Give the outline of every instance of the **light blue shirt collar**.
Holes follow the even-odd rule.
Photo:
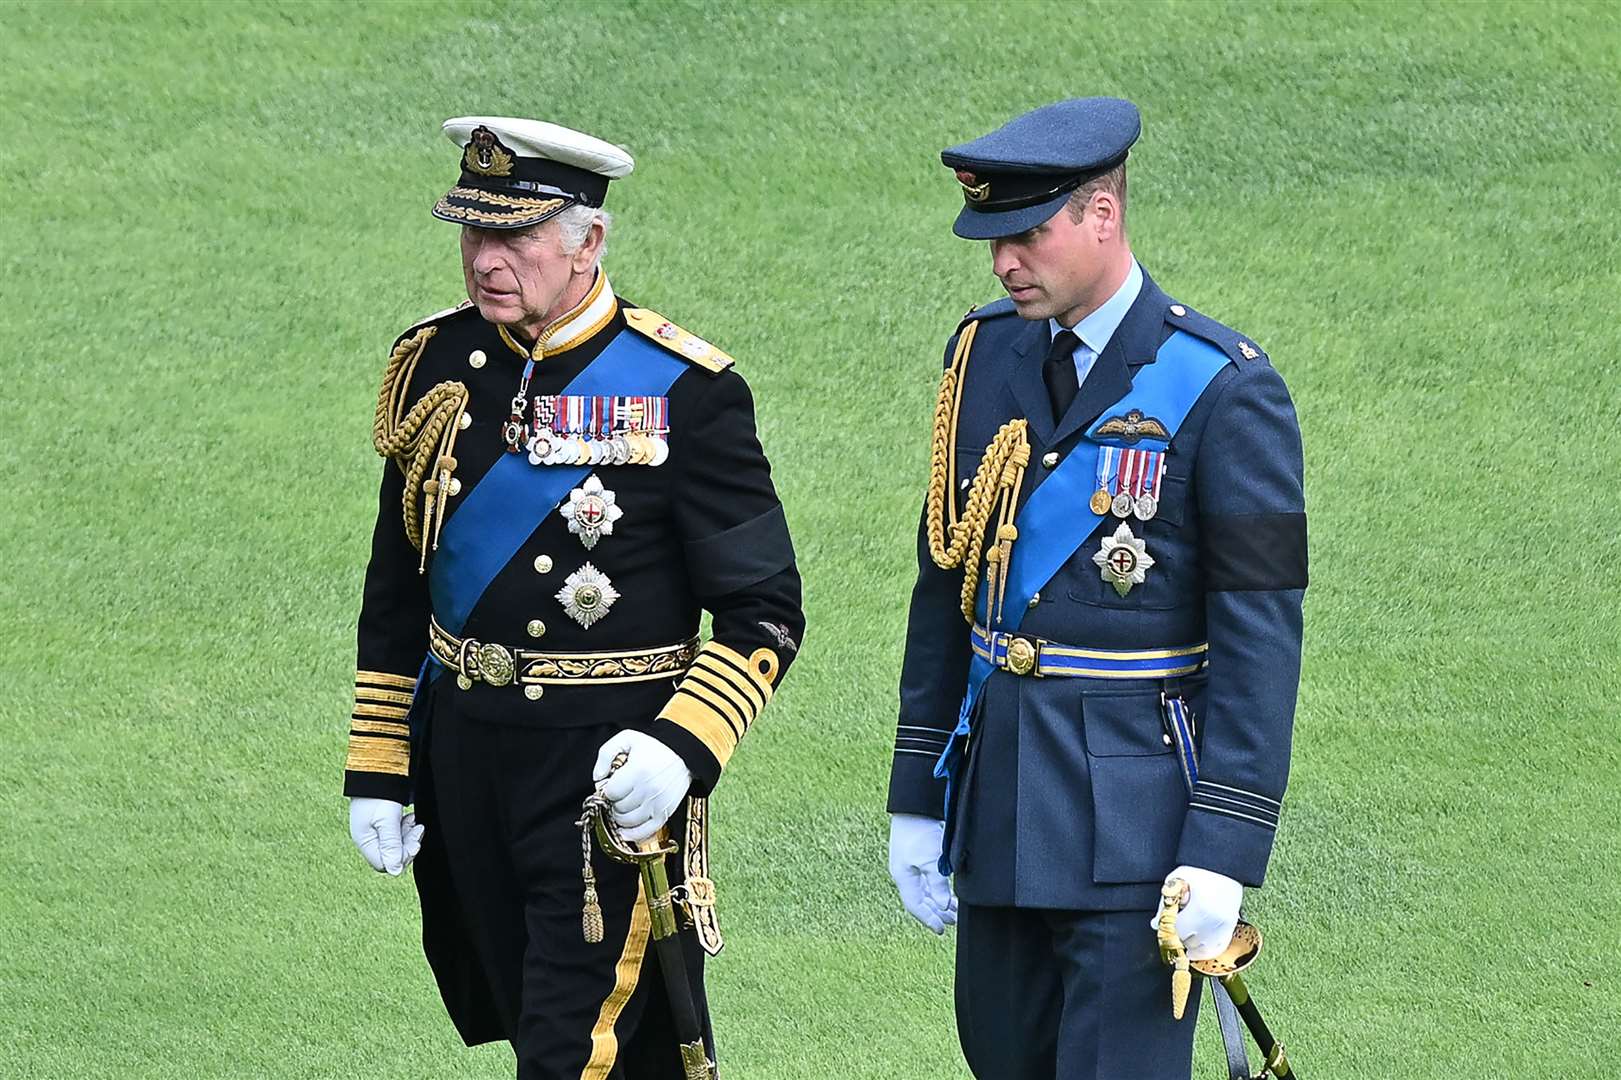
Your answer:
[[[1134,257],[1128,276],[1116,292],[1099,307],[1081,320],[1073,329],[1081,341],[1095,356],[1101,354],[1141,291],[1144,274]],[[1049,339],[1055,338],[1062,328],[1056,319],[1049,319]]]

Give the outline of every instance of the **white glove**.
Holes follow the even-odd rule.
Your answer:
[[[402,804],[389,800],[370,798],[352,798],[350,808],[350,829],[352,839],[366,861],[375,870],[398,876],[420,851],[424,826],[416,823],[414,813],[405,813]]]
[[[907,912],[937,935],[943,934],[946,926],[957,923],[957,901],[947,880],[938,869],[943,844],[944,822],[930,817],[910,814],[892,814],[889,850],[889,871]]]
[[[1244,888],[1238,881],[1224,875],[1200,868],[1184,865],[1173,870],[1166,880],[1180,879],[1189,885],[1188,901],[1177,918],[1177,931],[1191,961],[1207,960],[1220,955],[1230,943],[1237,924]],[[1157,930],[1164,905],[1162,900],[1150,925]]]
[[[651,838],[664,826],[688,792],[693,777],[681,757],[656,738],[642,732],[626,729],[602,744],[593,771],[593,778],[612,805],[613,819],[627,841],[637,842]],[[612,770],[613,759],[621,753],[629,755],[619,770]]]

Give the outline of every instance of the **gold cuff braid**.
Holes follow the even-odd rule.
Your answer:
[[[406,411],[405,400],[416,366],[437,328],[429,325],[393,347],[383,378],[374,420],[373,443],[378,455],[394,460],[404,475],[403,514],[407,538],[423,554],[418,571],[425,570],[428,547],[436,548],[456,461],[453,454],[456,437],[469,399],[464,383],[447,380],[434,386]]]
[[[971,484],[960,520],[956,508],[956,427],[968,357],[979,323],[971,321],[960,333],[952,361],[942,377],[935,412],[931,446],[931,472],[924,515],[931,558],[942,569],[965,568],[960,604],[965,619],[972,625],[987,526],[1001,496],[997,545],[987,558],[995,578],[987,606],[999,605],[1016,530],[1012,523],[1030,452],[1026,419],[1020,418],[1005,422],[989,444]],[[987,611],[987,619],[994,622],[995,611]]]

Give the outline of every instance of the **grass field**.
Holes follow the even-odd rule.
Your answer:
[[[997,295],[984,250],[949,235],[959,195],[936,152],[1047,100],[1098,92],[1133,97],[1146,117],[1132,172],[1130,222],[1137,253],[1167,291],[1255,336],[1292,385],[1306,438],[1313,574],[1293,780],[1269,887],[1248,902],[1270,945],[1251,983],[1310,1080],[1614,1076],[1621,1047],[1618,642],[1621,637],[1621,376],[1614,325],[1621,288],[1620,22],[1612,5],[1148,4],[79,5],[0,5],[0,478],[0,671],[0,1078],[466,1078],[511,1075],[507,1049],[461,1050],[422,962],[411,886],[370,873],[350,847],[339,788],[359,591],[379,467],[368,445],[375,381],[394,333],[460,297],[454,231],[426,214],[456,168],[437,122],[468,111],[548,116],[624,143],[639,167],[610,197],[619,220],[609,264],[617,288],[733,351],[753,385],[805,574],[811,630],[801,664],[730,770],[718,801],[718,871],[730,944],[711,976],[727,1075],[742,1079],[963,1077],[950,1013],[950,949],[903,916],[884,871],[884,799],[904,610],[940,345],[963,309]],[[1207,1031],[1197,1076],[1220,1075]]]

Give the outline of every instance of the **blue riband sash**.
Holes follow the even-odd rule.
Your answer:
[[[1016,516],[1017,539],[1013,547],[998,630],[1017,630],[1033,596],[1068,562],[1107,515],[1092,513],[1089,503],[1094,488],[1099,447],[1106,445],[1164,451],[1195,403],[1229,359],[1219,348],[1183,331],[1176,331],[1159,347],[1155,362],[1138,368],[1129,391],[1094,422],[1078,444],[1032,493]],[[951,792],[980,690],[996,666],[977,650],[970,663],[967,685],[956,727],[933,773],[947,780],[946,816],[949,827],[953,800]],[[1099,437],[1095,432],[1108,419],[1134,409],[1164,425],[1167,438],[1145,435],[1129,443],[1115,437]],[[982,578],[976,610],[983,625],[989,625],[987,579]],[[942,872],[949,873],[949,863],[942,855]]]
[[[431,564],[429,585],[434,615],[445,630],[459,636],[473,610],[491,583],[561,500],[591,472],[590,466],[533,466],[525,454],[504,453],[446,520]],[[623,331],[560,393],[567,395],[665,395],[688,363],[636,333]]]

